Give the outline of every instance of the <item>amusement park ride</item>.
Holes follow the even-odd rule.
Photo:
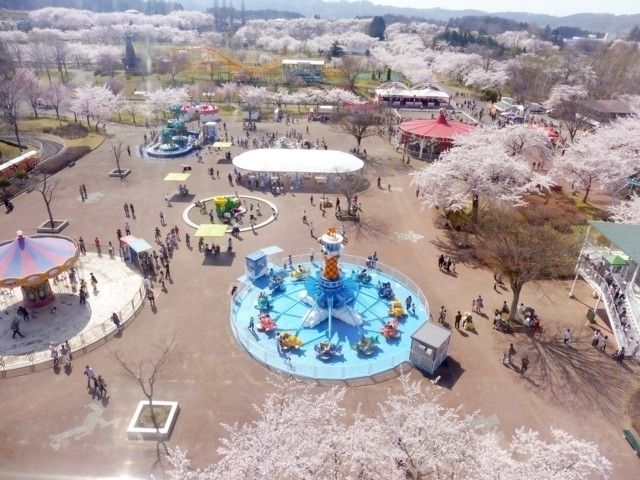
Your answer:
[[[258,79],[267,79],[282,75],[282,65],[280,59],[276,59],[264,64],[251,64],[243,62],[229,54],[211,46],[193,46],[191,47],[175,47],[173,51],[187,53],[189,60],[189,66],[187,70],[192,73],[202,71],[204,65],[210,72],[217,71],[226,71],[228,75],[228,80],[237,79],[243,79],[247,80]]]

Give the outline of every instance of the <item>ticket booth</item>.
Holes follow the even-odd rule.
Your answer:
[[[417,368],[430,374],[434,373],[443,361],[447,358],[449,349],[451,331],[437,324],[427,321],[412,335],[412,339],[410,355],[410,362]]]
[[[258,250],[249,254],[245,257],[246,265],[246,277],[252,281],[254,281],[268,273],[267,259],[267,255],[262,250]]]

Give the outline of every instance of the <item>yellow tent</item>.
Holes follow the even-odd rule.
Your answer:
[[[181,173],[173,172],[167,174],[164,179],[166,181],[181,181],[179,182],[185,181],[189,178],[190,174],[191,173]]]
[[[212,147],[217,148],[229,148],[233,145],[232,144],[231,142],[227,142],[217,141],[213,143]]]
[[[194,236],[199,237],[222,237],[226,234],[227,230],[227,226],[223,224],[201,224],[198,228],[194,235]]]

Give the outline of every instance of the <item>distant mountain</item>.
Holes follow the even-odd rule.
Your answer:
[[[366,0],[354,2],[345,0],[326,2],[322,0],[244,0],[245,8],[253,10],[262,9],[285,10],[298,12],[307,17],[311,17],[317,14],[322,18],[347,18],[359,16],[369,16],[389,14],[423,18],[441,21],[446,21],[452,18],[473,15],[488,15],[502,17],[520,22],[535,23],[542,27],[548,25],[553,28],[560,26],[575,26],[589,31],[610,32],[620,35],[629,31],[636,25],[640,25],[640,14],[628,15],[597,14],[587,13],[577,14],[561,17],[549,15],[520,12],[511,12],[489,13],[479,10],[452,10],[437,8],[409,8],[380,5],[376,5]],[[179,0],[185,8],[201,10],[211,7],[213,0]],[[240,7],[240,0],[232,2],[236,8]]]

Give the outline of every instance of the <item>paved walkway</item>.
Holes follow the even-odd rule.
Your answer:
[[[294,254],[318,247],[301,219],[305,209],[317,233],[337,222],[310,205],[309,195],[298,193],[271,198],[281,213],[272,225],[234,241],[235,256],[206,260],[195,250],[181,245],[174,254],[167,292],[156,293],[157,311],[145,306],[121,336],[81,357],[67,376],[49,370],[0,381],[0,409],[3,413],[0,441],[2,478],[34,478],[67,475],[82,477],[130,475],[141,479],[159,468],[155,444],[126,441],[125,428],[142,393],[114,362],[112,350],[133,360],[154,355],[156,344],[168,335],[176,337],[177,353],[166,366],[157,385],[157,400],[179,400],[182,409],[168,446],[182,445],[199,466],[215,461],[217,439],[225,433],[219,424],[252,421],[256,414],[252,407],[271,388],[265,379],[278,377],[250,357],[235,339],[229,324],[229,289],[244,270],[244,254],[274,244]],[[586,308],[595,304],[586,285],[580,283],[574,300],[568,300],[568,282],[545,282],[525,287],[522,300],[540,312],[546,332],[542,342],[523,335],[506,336],[492,329],[490,320],[477,319],[477,336],[454,331],[449,368],[442,372],[442,402],[469,412],[477,409],[507,436],[521,425],[545,432],[550,425],[564,428],[573,434],[596,442],[615,465],[614,479],[632,479],[637,473],[637,460],[622,437],[621,428],[627,426],[624,403],[638,383],[636,365],[620,366],[588,345],[591,329],[585,325]],[[434,311],[445,304],[450,314],[470,308],[471,299],[482,293],[489,311],[510,297],[507,291],[493,289],[492,273],[459,263],[456,277],[438,271],[437,262],[445,235],[434,227],[435,211],[420,209],[410,182],[410,172],[422,162],[400,163],[400,157],[383,139],[369,138],[363,143],[369,154],[365,169],[373,186],[360,196],[364,211],[361,224],[345,224],[349,254],[366,256],[377,250],[380,260],[410,276],[425,293]],[[167,208],[162,200],[170,187],[161,179],[185,160],[164,161],[135,157],[122,157],[122,166],[134,170],[124,181],[106,176],[115,166],[108,139],[101,147],[59,175],[60,185],[53,207],[55,217],[71,217],[71,224],[63,234],[91,239],[98,235],[104,246],[128,220],[133,234],[151,240],[162,210],[169,226],[180,225],[183,236],[182,205]],[[204,165],[191,160],[194,170],[186,184],[197,199],[219,194],[248,193],[243,187],[229,187],[226,177],[233,167],[219,160],[223,153],[205,154]],[[14,212],[0,221],[0,238],[10,238],[19,227],[29,234],[45,217],[42,199],[34,192],[16,198]],[[381,383],[351,382],[345,403],[351,410],[360,404],[365,413],[376,414],[376,404],[399,385],[392,378]],[[109,383],[109,398],[101,403],[87,395],[82,367],[90,363]],[[511,341],[521,354],[528,351],[532,360],[526,379],[500,363],[501,355]],[[329,148],[350,151],[355,142],[324,124],[310,124],[310,139],[326,137]],[[142,140],[143,129],[108,125],[108,135],[134,147]],[[576,342],[567,348],[560,344],[558,334],[569,325],[576,332]],[[287,127],[283,124],[260,123],[258,132],[278,130],[281,135]],[[134,203],[137,219],[125,219],[122,203]],[[231,134],[241,136],[241,123],[225,118]],[[80,202],[78,185],[85,183],[91,202]],[[221,180],[211,180],[206,171],[210,165],[220,170]],[[374,187],[377,175],[393,189],[384,192]],[[306,120],[292,126],[304,132]],[[422,378],[419,372],[411,371],[412,378]]]

